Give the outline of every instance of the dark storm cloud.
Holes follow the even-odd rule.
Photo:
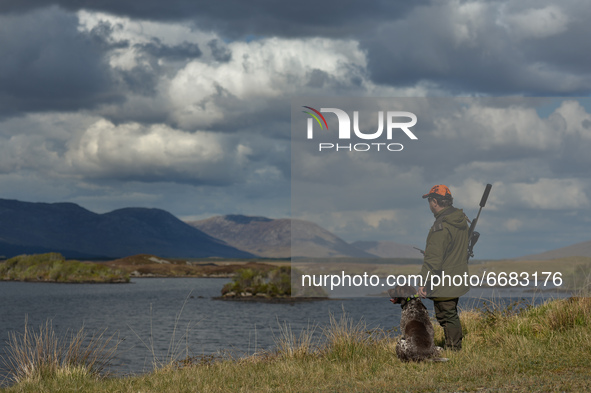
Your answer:
[[[430,3],[424,0],[409,2],[397,2],[378,0],[360,2],[355,0],[323,1],[306,0],[295,2],[281,2],[270,0],[260,0],[244,1],[240,0],[220,1],[203,1],[183,0],[172,3],[158,0],[136,1],[107,0],[99,2],[88,0],[58,0],[53,3],[74,12],[83,9],[100,11],[122,16],[150,20],[170,21],[191,20],[201,29],[213,29],[228,37],[237,38],[248,36],[321,36],[340,37],[367,31],[379,21],[403,18],[406,13],[414,7]],[[24,12],[44,6],[48,3],[41,0],[20,1],[13,0],[0,4],[0,12]]]
[[[171,60],[186,60],[200,57],[202,53],[198,45],[193,43],[185,42],[178,45],[168,46],[161,43],[158,39],[154,39],[152,42],[144,44],[136,44],[134,47],[148,54],[157,58],[165,58]]]
[[[399,87],[412,87],[422,83],[428,83],[449,94],[587,95],[591,90],[591,77],[588,66],[591,57],[591,42],[585,39],[591,32],[587,22],[591,14],[591,9],[581,2],[566,1],[556,5],[548,1],[449,1],[445,2],[329,1],[274,2],[270,0],[209,2],[184,0],[172,2],[150,1],[96,1],[57,0],[54,4],[70,11],[87,10],[105,12],[134,19],[190,23],[201,31],[213,31],[225,39],[253,40],[270,37],[308,37],[349,38],[358,40],[367,55],[369,76],[374,83]],[[200,56],[200,47],[168,47],[156,44],[146,44],[144,49],[159,57]],[[0,12],[22,13],[43,6],[46,1],[5,1],[0,7]],[[218,39],[207,44],[214,59],[220,62],[230,61],[232,54]],[[327,76],[312,74],[310,83],[322,83]]]
[[[217,61],[222,62],[227,62],[231,60],[231,52],[220,40],[216,39],[208,42],[208,46],[212,53],[213,58]]]
[[[147,96],[155,95],[156,91],[156,85],[158,81],[158,75],[153,68],[142,65],[138,65],[129,70],[119,70],[117,73],[121,79],[121,80],[129,90],[130,93]],[[127,120],[138,120],[128,114],[122,114],[123,117],[118,119],[123,122],[127,116]],[[153,117],[153,113],[146,113],[142,118],[146,117],[151,118]],[[113,119],[117,119],[116,115]]]
[[[55,111],[75,111],[81,109],[94,109],[103,104],[114,104],[118,106],[128,100],[130,93],[142,96],[155,96],[158,80],[162,75],[174,73],[188,61],[203,56],[200,47],[195,43],[185,41],[175,45],[166,45],[155,36],[151,42],[131,44],[127,39],[114,38],[113,32],[121,27],[105,21],[100,21],[90,30],[79,29],[79,16],[55,6],[49,8],[35,9],[27,13],[0,13],[0,116],[8,116],[30,112]],[[135,67],[129,68],[112,67],[109,63],[112,53],[119,51],[135,52],[137,60]],[[126,121],[114,115],[115,120]],[[148,117],[155,112],[149,110]]]
[[[578,75],[584,75],[589,73],[589,64],[591,64],[591,40],[587,39],[590,33],[589,23],[588,22],[591,17],[591,13],[588,7],[585,9],[575,11],[580,16],[571,22],[568,30],[558,35],[546,38],[542,41],[536,41],[532,40],[522,47],[523,53],[527,59],[539,61]]]
[[[103,55],[103,43],[95,36],[81,33],[77,30],[78,20],[76,16],[55,8],[50,8],[23,15],[0,15],[0,46],[2,53],[0,57],[0,113],[53,110],[74,110],[91,107],[100,103],[112,101],[120,98],[113,90],[112,77]]]
[[[115,72],[124,83],[125,87],[135,94],[147,96],[152,96],[157,93],[156,86],[160,77],[165,74],[170,74],[177,70],[188,61],[201,57],[202,52],[197,44],[186,42],[176,45],[166,45],[162,43],[155,37],[151,42],[132,45],[133,49],[136,53],[136,58],[141,60],[132,69],[118,69]],[[161,63],[162,59],[166,61],[166,66],[162,68]],[[171,63],[179,63],[175,66]]]

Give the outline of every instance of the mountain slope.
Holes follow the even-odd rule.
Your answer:
[[[574,256],[578,256],[591,257],[591,241],[586,241],[561,248],[544,252],[542,253],[529,255],[518,258],[524,260],[541,260],[561,258]]]
[[[236,249],[188,225],[164,210],[143,208],[126,208],[103,214],[96,214],[72,203],[32,203],[0,199],[0,254],[9,257],[24,252],[57,251],[68,257],[119,257],[143,253],[153,254],[165,257],[250,257],[250,254]]]
[[[263,217],[255,217],[239,215],[227,215],[225,216],[218,216],[203,220],[190,222],[189,224],[212,236],[222,240],[235,247],[263,257],[286,258],[291,257],[292,247],[292,233],[294,234],[293,241],[294,256],[301,257],[342,257],[375,258],[376,256],[353,247],[330,232],[311,222],[307,221],[291,219],[271,219]]]

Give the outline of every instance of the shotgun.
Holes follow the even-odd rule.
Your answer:
[[[468,250],[468,260],[474,256],[473,249],[474,246],[477,242],[481,233],[474,231],[479,218],[481,212],[487,201],[490,191],[492,187],[492,184],[487,184],[486,186],[480,202],[480,208],[476,217],[471,223],[468,234],[469,241]]]

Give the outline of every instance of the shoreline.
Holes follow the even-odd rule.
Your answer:
[[[0,282],[7,282],[30,283],[39,283],[60,284],[131,284],[131,281],[66,281],[44,280],[14,280],[0,279]]]
[[[250,302],[273,303],[295,303],[306,302],[321,301],[340,300],[344,300],[339,298],[317,297],[262,297],[252,296],[232,297],[228,297],[218,296],[210,298],[213,300],[229,301],[242,302]]]

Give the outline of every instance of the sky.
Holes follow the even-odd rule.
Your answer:
[[[187,221],[225,214],[242,214],[278,218],[294,216],[310,219],[346,240],[388,240],[422,246],[433,218],[421,196],[434,184],[446,183],[454,193],[455,204],[473,218],[486,182],[494,185],[479,226],[483,235],[477,248],[482,258],[504,258],[531,254],[589,240],[591,118],[588,98],[591,91],[591,9],[586,1],[410,1],[302,1],[298,2],[246,1],[47,1],[8,0],[0,2],[0,198],[37,202],[73,202],[99,214],[128,206],[162,208]],[[421,102],[426,104],[415,127],[418,141],[404,140],[405,150],[396,155],[334,155],[321,158],[309,172],[299,171],[306,155],[292,145],[292,124],[303,119],[292,116],[296,107],[343,99],[360,100],[373,97],[400,98],[400,107],[420,111]],[[369,198],[363,209],[343,202],[328,210],[291,193],[294,179],[303,179],[295,191],[324,192],[326,200],[345,201],[344,195],[359,193],[357,199]],[[336,177],[330,162],[348,158],[347,180],[357,172],[357,182],[347,188],[331,188],[327,181]],[[496,97],[498,101],[480,102],[479,97]],[[440,159],[432,156],[441,149],[447,151]],[[458,104],[458,96],[469,99],[463,106]],[[541,102],[522,99],[542,96]],[[326,187],[312,188],[320,180]]]

